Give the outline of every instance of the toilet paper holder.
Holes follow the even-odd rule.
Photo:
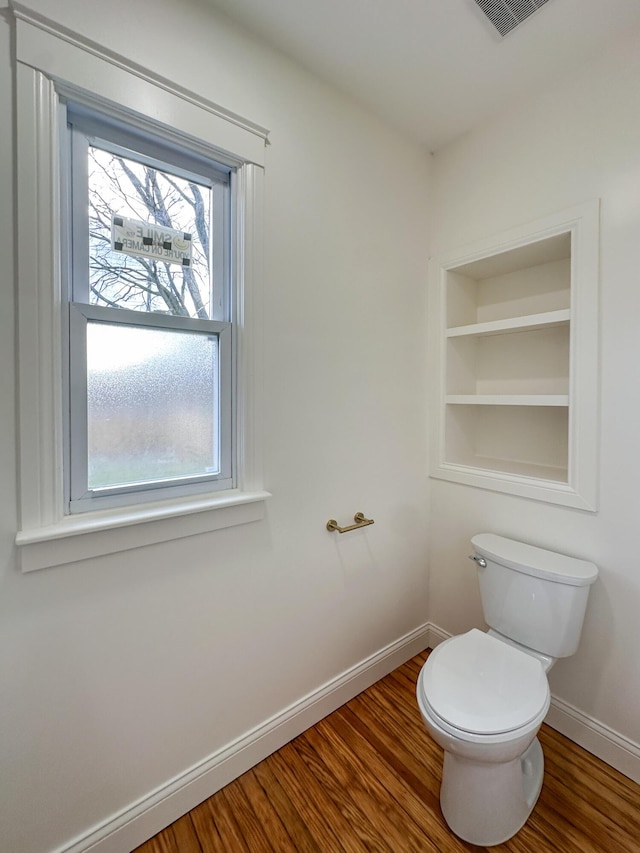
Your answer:
[[[343,533],[347,532],[374,524],[374,520],[366,518],[362,512],[357,512],[354,516],[354,524],[344,527],[340,527],[335,519],[330,519],[326,524],[326,529],[331,532],[336,531],[339,533]]]

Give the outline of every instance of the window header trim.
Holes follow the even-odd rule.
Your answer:
[[[124,111],[135,111],[139,102],[154,103],[156,121],[167,127],[192,128],[194,138],[216,139],[216,149],[231,156],[233,165],[239,161],[264,166],[269,130],[137,64],[34,11],[23,3],[13,2],[12,8],[16,23],[16,57],[18,62],[40,71],[55,83],[59,95],[73,99],[76,92],[92,92],[96,101],[104,100],[121,105]],[[164,98],[158,98],[158,89],[164,90]],[[109,73],[105,75],[105,64],[109,65]]]

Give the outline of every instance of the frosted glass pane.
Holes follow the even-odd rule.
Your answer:
[[[136,484],[217,473],[219,469],[218,421],[218,342],[216,337],[207,334],[127,326],[90,321],[87,327],[88,483],[90,489]]]

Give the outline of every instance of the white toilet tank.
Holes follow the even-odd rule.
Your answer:
[[[489,533],[482,533],[474,536],[471,541],[474,549],[485,621],[494,630],[524,646],[554,658],[571,656],[578,647],[590,586],[597,579],[598,569],[593,563],[556,553]]]

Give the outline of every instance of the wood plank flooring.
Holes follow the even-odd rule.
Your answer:
[[[361,851],[455,853],[488,849],[465,843],[451,833],[441,815],[439,805],[442,752],[425,731],[415,699],[415,683],[427,652],[420,654],[278,751],[137,849],[136,853],[242,853],[357,853]],[[498,853],[640,853],[640,787],[547,726],[539,733],[545,756],[545,779],[540,799],[525,827],[512,840],[489,849]]]

